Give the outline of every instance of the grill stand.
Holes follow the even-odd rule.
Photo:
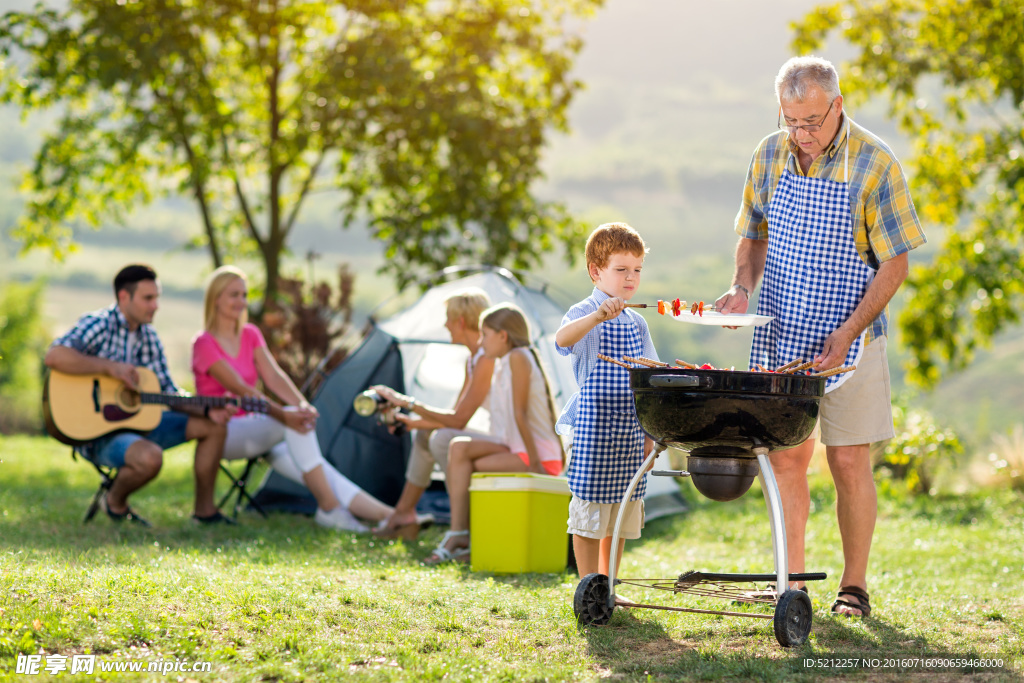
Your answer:
[[[777,577],[776,582],[777,591],[779,595],[789,588],[788,558],[784,514],[777,482],[768,457],[768,449],[762,446],[753,449],[759,464],[759,477],[769,516],[774,558],[774,566]]]
[[[613,532],[609,561],[608,574],[610,578],[607,605],[609,609],[614,608],[615,600],[615,592],[614,588],[617,565],[618,547],[620,528],[623,521],[626,507],[633,493],[649,467],[653,464],[658,455],[667,448],[664,444],[656,442],[654,448],[633,477],[620,505]]]
[[[804,592],[788,588],[791,580],[823,580],[827,576],[823,573],[790,575],[788,571],[787,541],[781,495],[768,457],[769,448],[757,444],[752,450],[759,464],[759,477],[768,512],[771,532],[776,586],[775,599],[759,600],[742,600],[746,602],[767,602],[775,607],[774,615],[692,609],[652,605],[632,604],[623,606],[699,613],[718,614],[773,620],[776,638],[783,647],[799,646],[805,642],[811,630],[811,602]],[[583,617],[582,611],[590,613],[585,623],[605,624],[609,620],[615,607],[615,585],[619,582],[597,574],[582,578],[573,607],[579,619]],[[634,476],[622,500],[613,531],[608,576],[615,577],[617,568],[619,535],[625,507],[646,471],[666,446],[657,441],[655,446]],[[728,583],[749,581],[755,578],[767,579],[771,575],[708,574],[703,576],[715,581]],[[656,476],[688,477],[687,471],[652,472]],[[664,589],[655,582],[650,587]]]

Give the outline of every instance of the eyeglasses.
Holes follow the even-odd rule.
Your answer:
[[[789,125],[783,123],[781,105],[779,111],[778,128],[786,130],[791,134],[795,134],[798,129],[803,129],[805,132],[812,133],[820,131],[824,122],[827,118],[836,100],[833,100],[825,114],[817,124],[797,125]]]

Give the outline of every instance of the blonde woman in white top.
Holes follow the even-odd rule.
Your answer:
[[[529,472],[557,475],[562,471],[564,457],[560,440],[554,431],[555,415],[549,384],[535,352],[530,346],[529,328],[523,313],[512,304],[499,304],[481,314],[481,345],[486,356],[495,360],[497,365],[490,398],[491,416],[491,440],[459,436],[450,444],[446,480],[451,508],[451,528],[425,563],[432,564],[469,558],[469,486],[473,472]]]
[[[486,439],[490,438],[487,434],[467,429],[467,424],[480,407],[490,410],[487,404],[495,361],[485,356],[480,346],[479,316],[492,304],[486,292],[478,288],[465,288],[454,293],[446,299],[446,327],[453,343],[465,346],[469,351],[463,384],[454,407],[450,410],[422,405],[413,397],[402,394],[382,385],[373,387],[377,393],[394,405],[414,411],[416,417],[397,414],[396,419],[412,432],[412,449],[406,473],[406,481],[394,511],[374,533],[386,539],[401,535],[409,537],[409,529],[418,530],[416,507],[424,491],[429,487],[435,463],[443,470],[447,469],[449,444],[456,436],[469,436]]]

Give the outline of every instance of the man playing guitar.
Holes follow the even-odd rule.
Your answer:
[[[146,265],[133,264],[123,268],[114,279],[116,304],[82,316],[73,328],[53,342],[43,361],[48,368],[71,375],[107,375],[134,389],[138,388],[139,376],[136,366],[148,368],[156,374],[163,392],[180,393],[169,374],[164,349],[151,323],[157,310],[161,290],[154,270]],[[110,519],[119,522],[127,520],[145,526],[151,526],[128,505],[128,496],[155,478],[161,469],[164,450],[192,440],[197,440],[195,455],[195,505],[193,519],[203,524],[234,523],[216,509],[213,501],[214,488],[226,432],[226,424],[236,407],[208,408],[175,405],[173,410],[164,411],[158,426],[148,433],[120,432],[102,436],[76,448],[83,456],[100,465],[117,468],[118,472],[102,504]]]

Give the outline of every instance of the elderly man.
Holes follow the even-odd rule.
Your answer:
[[[797,358],[812,360],[816,371],[855,365],[857,370],[829,377],[821,404],[819,430],[837,490],[837,513],[844,554],[844,568],[833,613],[860,616],[870,615],[866,573],[877,511],[877,499],[869,455],[869,443],[894,437],[886,349],[887,305],[908,274],[908,252],[926,242],[900,164],[883,141],[851,120],[844,110],[836,69],[827,60],[805,56],[786,61],[776,79],[780,130],[761,141],[751,160],[735,230],[740,236],[732,287],[716,302],[720,311],[746,313],[750,294],[764,277],[757,312],[776,318],[767,326],[756,328],[749,364],[776,367]],[[809,509],[807,471],[814,447],[813,438],[798,447],[770,455],[783,500],[790,572],[804,572],[804,538]]]

